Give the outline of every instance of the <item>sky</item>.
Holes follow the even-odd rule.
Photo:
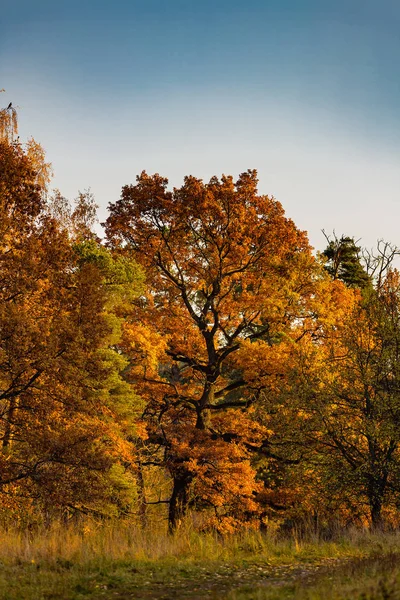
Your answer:
[[[323,249],[326,243],[322,231],[353,236],[370,249],[380,237],[400,246],[400,3],[396,0],[217,0],[50,0],[15,0],[2,7],[0,23],[0,87],[7,91],[0,95],[0,106],[18,106],[21,140],[32,136],[43,145],[56,173],[52,185],[73,200],[79,190],[91,189],[99,206],[100,221],[106,218],[108,203],[118,200],[122,186],[133,182],[142,169],[168,177],[171,185],[179,186],[188,173],[207,180],[213,175],[230,174],[236,176],[250,168],[259,170],[259,192],[277,198],[300,229],[307,230],[313,247]]]

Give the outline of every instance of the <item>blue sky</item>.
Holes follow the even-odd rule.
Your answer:
[[[33,135],[45,148],[55,170],[54,186],[72,199],[79,189],[92,188],[104,219],[108,202],[117,200],[122,184],[131,183],[142,169],[168,176],[172,185],[179,185],[186,173],[205,178],[225,172],[236,175],[250,167],[259,169],[260,191],[275,196],[300,228],[308,230],[312,244],[321,249],[325,243],[320,229],[353,235],[369,247],[380,237],[400,245],[400,5],[397,0],[213,0],[115,0],[47,1],[15,0],[2,9],[0,28],[0,87],[7,90],[0,98],[5,107],[11,100],[19,109],[21,138]]]

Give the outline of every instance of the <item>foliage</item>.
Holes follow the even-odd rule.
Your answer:
[[[263,386],[261,374],[253,371],[248,377],[242,365],[238,367],[233,358],[243,348],[250,365],[256,344],[269,348],[294,321],[303,316],[306,302],[312,291],[312,277],[316,267],[305,235],[286,217],[280,204],[270,197],[258,195],[256,171],[247,171],[235,183],[232,177],[213,178],[206,184],[193,177],[187,177],[182,188],[167,191],[167,180],[158,175],[150,176],[143,172],[137,179],[137,186],[124,186],[120,201],[111,205],[106,227],[109,242],[121,255],[134,256],[146,271],[148,291],[139,303],[135,321],[127,323],[124,350],[132,360],[131,378],[148,402],[145,417],[148,430],[148,451],[152,460],[167,468],[174,482],[168,508],[170,524],[175,527],[188,506],[209,506],[214,508],[216,516],[242,520],[255,511],[254,497],[258,489],[250,463],[252,453],[265,435],[265,426],[251,418],[249,407],[258,397]],[[151,445],[159,449],[154,456]]]
[[[15,109],[10,102],[9,107],[0,109],[0,141],[4,141],[13,142],[16,137],[18,133],[18,118],[16,109]],[[4,92],[3,88],[0,92]]]
[[[400,251],[389,243],[379,242],[376,251],[366,252],[351,236],[326,236],[328,247],[314,258],[305,233],[298,230],[274,198],[258,194],[256,171],[248,170],[235,181],[232,176],[212,177],[208,183],[189,175],[181,187],[169,191],[167,178],[142,172],[134,185],[123,186],[120,200],[111,204],[105,227],[107,239],[103,244],[95,231],[97,206],[90,190],[80,192],[72,204],[58,190],[48,193],[52,167],[35,139],[22,144],[17,136],[17,114],[11,104],[0,112],[0,518],[26,525],[62,516],[66,521],[84,513],[102,517],[136,515],[144,528],[152,518],[167,518],[171,534],[183,523],[189,509],[195,514],[198,529],[227,535],[240,529],[318,529],[329,533],[339,525],[398,526],[400,493],[399,415],[400,277],[394,262]]]
[[[353,238],[342,235],[340,239],[334,234],[333,239],[325,235],[328,245],[322,254],[327,260],[325,268],[334,279],[339,279],[351,287],[364,288],[370,285],[371,279],[366,270],[362,265],[360,254],[361,249]]]
[[[374,287],[370,286],[361,295],[342,288],[340,303],[330,307],[331,320],[325,320],[320,311],[313,330],[304,330],[300,344],[289,344],[283,363],[288,370],[285,377],[286,386],[272,392],[267,410],[275,412],[281,424],[275,429],[276,443],[283,445],[287,456],[302,459],[302,491],[307,480],[314,490],[307,496],[311,504],[307,507],[322,515],[331,509],[346,522],[365,522],[370,518],[374,527],[381,527],[383,519],[395,525],[397,521],[399,461],[398,419],[399,415],[399,298],[399,274],[390,268]],[[286,413],[288,418],[282,422],[282,417]],[[309,475],[304,477],[304,467]]]
[[[0,148],[0,400],[1,419],[0,434],[2,449],[0,453],[2,509],[19,517],[23,511],[34,512],[42,507],[48,513],[55,510],[108,511],[114,505],[125,511],[124,489],[133,476],[128,467],[134,460],[134,446],[130,440],[135,431],[135,422],[140,404],[131,387],[121,376],[128,362],[113,348],[120,338],[122,315],[131,300],[140,290],[140,275],[137,267],[124,259],[115,259],[93,238],[86,241],[83,236],[73,239],[57,220],[47,214],[44,189],[37,176],[36,165],[29,151],[23,151],[19,145],[2,142]],[[125,473],[117,477],[118,465],[125,465]]]

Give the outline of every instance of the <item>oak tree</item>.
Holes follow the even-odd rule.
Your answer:
[[[234,356],[245,344],[249,362],[254,341],[269,346],[279,341],[282,331],[303,315],[306,299],[311,293],[315,265],[305,233],[298,230],[275,199],[258,194],[256,171],[246,171],[235,183],[231,176],[214,177],[207,183],[192,176],[186,177],[182,187],[168,191],[168,180],[158,175],[149,176],[144,171],[137,179],[137,184],[123,187],[120,201],[110,205],[106,228],[109,243],[116,251],[135,257],[145,270],[148,291],[137,305],[136,320],[127,323],[124,350],[132,357],[131,377],[148,404],[145,414],[149,442],[159,453],[147,461],[165,466],[172,477],[172,491],[169,500],[169,521],[172,529],[176,527],[188,506],[213,507],[215,513],[234,520],[242,509],[241,519],[255,511],[254,495],[258,488],[251,464],[252,452],[264,435],[264,426],[250,418],[249,412],[262,387],[256,374],[251,384],[233,361]]]

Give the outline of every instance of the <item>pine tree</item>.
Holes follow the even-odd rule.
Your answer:
[[[371,281],[369,276],[361,263],[360,254],[361,249],[353,237],[343,235],[338,239],[335,233],[332,240],[329,236],[325,236],[329,244],[322,254],[327,260],[325,267],[327,271],[334,279],[338,279],[344,282],[347,286],[357,288],[364,289],[370,285]]]

